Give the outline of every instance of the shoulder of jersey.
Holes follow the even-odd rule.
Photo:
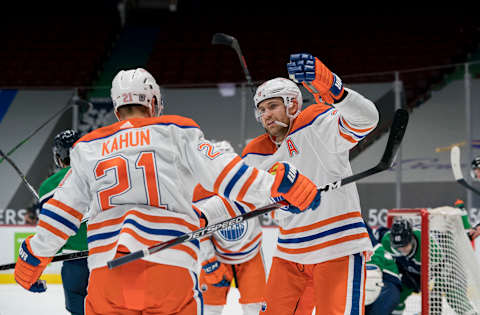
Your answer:
[[[300,112],[299,116],[295,119],[291,130],[289,134],[291,134],[313,123],[318,117],[326,114],[335,109],[332,106],[321,103],[317,104],[313,104],[309,106]]]
[[[275,145],[270,139],[268,135],[269,134],[262,134],[249,142],[244,149],[242,153],[242,158],[243,158],[249,154],[266,155],[270,155],[274,153],[275,153],[276,149]]]
[[[74,146],[80,142],[88,142],[110,136],[122,130],[133,128],[138,128],[150,125],[173,125],[183,129],[196,128],[200,128],[198,124],[193,120],[189,118],[175,115],[165,115],[160,117],[140,118],[135,118],[127,120],[117,122],[111,125],[99,128],[81,137],[74,145]]]

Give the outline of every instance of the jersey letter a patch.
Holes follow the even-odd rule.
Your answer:
[[[297,154],[299,153],[298,150],[295,145],[292,139],[290,138],[289,137],[286,141],[287,147],[289,151],[289,156],[292,157],[295,155],[293,154]]]

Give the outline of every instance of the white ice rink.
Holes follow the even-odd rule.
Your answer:
[[[46,292],[41,294],[30,293],[18,285],[14,284],[9,284],[5,285],[0,285],[0,315],[69,315],[64,306],[64,297],[62,285],[48,285],[48,288]],[[241,315],[242,313],[241,307],[238,303],[239,294],[237,289],[232,288],[228,297],[228,301],[223,313],[225,315]]]
[[[61,285],[49,285],[47,291],[42,294],[31,293],[25,290],[18,285],[12,284],[0,285],[0,315],[29,315],[33,314],[38,315],[69,315],[64,306],[64,300],[63,289]],[[239,294],[237,289],[232,287],[228,296],[227,304],[223,311],[222,315],[242,315],[241,305],[238,302]],[[404,315],[411,315],[418,314],[420,307],[420,295],[414,295],[407,300],[407,311]]]

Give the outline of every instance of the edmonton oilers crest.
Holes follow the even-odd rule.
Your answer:
[[[217,232],[218,235],[222,238],[227,241],[236,241],[242,239],[246,234],[248,228],[248,224],[247,221],[242,221],[242,222],[232,225],[228,227]]]

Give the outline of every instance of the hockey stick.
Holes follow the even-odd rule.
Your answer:
[[[58,255],[54,256],[51,262],[64,261],[72,260],[77,259],[83,258],[88,256],[88,250],[84,251],[76,252],[71,253]],[[14,269],[16,264],[17,263],[9,263],[11,264],[0,265],[0,270],[5,270]]]
[[[137,251],[107,262],[108,267],[111,269],[127,263],[153,254],[157,252],[191,240],[198,239],[210,235],[219,230],[224,229],[249,219],[265,214],[288,204],[284,201],[280,202],[274,203],[255,210],[221,222],[213,225],[205,227],[189,233],[186,233],[179,237],[149,247],[142,250]],[[318,189],[322,192],[326,192],[332,190],[367,177],[385,170],[391,167],[405,132],[408,122],[408,113],[405,109],[398,109],[395,113],[394,119],[391,128],[385,151],[379,163],[374,167],[362,172],[331,183],[323,186]]]
[[[251,90],[253,95],[255,95],[255,90],[253,82],[247,66],[245,58],[242,52],[238,41],[235,37],[222,33],[214,33],[212,40],[212,45],[225,45],[230,47],[234,49],[238,56],[243,70],[245,75],[246,80]]]
[[[33,194],[37,201],[39,200],[39,196],[38,194],[31,184],[27,181],[26,177],[11,159],[6,155],[4,153],[1,149],[0,151],[0,156],[4,159],[10,164],[20,177],[31,193]]]
[[[21,146],[27,142],[29,140],[36,134],[46,125],[50,122],[57,116],[65,112],[66,111],[75,104],[81,106],[91,106],[91,103],[81,99],[77,99],[76,101],[70,102],[58,111],[55,113],[47,120],[43,123],[28,136],[10,150],[5,154],[7,155],[2,155],[2,158],[0,159],[0,163],[4,162],[5,156],[9,156],[13,153]]]
[[[479,195],[480,195],[480,191],[476,189],[472,186],[467,183],[463,176],[460,159],[460,148],[457,146],[453,146],[451,150],[450,158],[451,160],[451,165],[454,176],[456,182]]]
[[[212,234],[217,231],[249,219],[262,215],[272,211],[288,204],[285,202],[279,202],[258,209],[236,217],[221,222],[212,226],[208,226],[204,228],[182,235],[169,241],[157,244],[143,250],[137,251],[111,261],[107,262],[108,268],[113,268],[144,257],[187,241],[204,237]],[[340,187],[383,171],[391,167],[397,153],[405,132],[408,122],[408,111],[401,109],[396,111],[385,150],[379,163],[374,167],[362,172],[331,183],[323,186],[319,189],[323,192],[336,189]],[[70,260],[82,258],[88,256],[88,251],[78,252],[54,256],[52,262]],[[4,265],[0,265],[0,270],[14,269],[15,263]]]

